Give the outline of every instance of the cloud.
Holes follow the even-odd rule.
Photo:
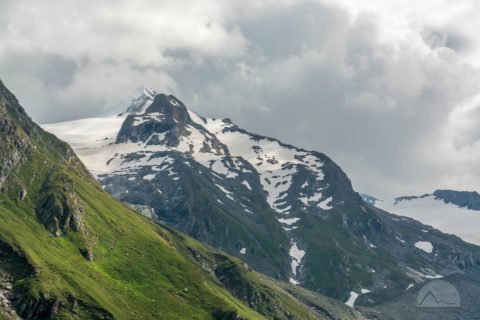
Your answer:
[[[0,3],[0,74],[21,99],[35,119],[44,123],[93,115],[124,99],[139,85],[148,84],[162,91],[173,92],[200,113],[214,117],[229,117],[247,129],[327,153],[342,166],[352,179],[356,189],[382,197],[431,191],[435,188],[480,189],[480,141],[480,119],[479,78],[480,46],[471,28],[479,24],[474,13],[478,5],[471,0],[421,2],[409,0],[383,1],[301,1],[226,1],[206,0],[193,3],[185,1],[64,1],[60,4],[45,0],[34,1],[8,1]]]
[[[251,41],[251,50],[257,57],[241,64],[238,68],[224,69],[221,79],[204,79],[200,87],[187,79],[181,88],[183,96],[193,97],[190,103],[211,115],[227,114],[251,130],[278,137],[287,142],[323,151],[334,157],[350,175],[357,189],[381,196],[427,192],[440,187],[478,189],[476,179],[469,179],[468,183],[459,183],[458,177],[466,173],[460,168],[465,162],[457,157],[459,151],[453,148],[452,132],[447,129],[451,114],[459,105],[479,92],[478,70],[464,61],[460,55],[444,43],[434,46],[426,42],[422,34],[411,28],[385,29],[375,13],[366,13],[349,16],[347,12],[326,6],[316,5],[315,10],[308,6],[297,7],[292,16],[303,22],[309,13],[319,16],[336,16],[334,29],[316,27],[316,36],[322,41],[299,47],[294,43],[305,36],[306,28],[302,23],[297,29],[289,28],[279,36],[286,46],[292,38],[294,44],[279,54],[279,49],[269,41]],[[269,13],[269,20],[282,24],[286,19],[278,9],[276,15]],[[463,159],[475,156],[473,150],[463,150]],[[267,29],[282,30],[269,22]],[[257,23],[250,18],[247,22],[250,28]]]
[[[224,21],[230,9],[212,1],[191,3],[186,1],[105,1],[101,2],[90,0],[80,2],[69,0],[58,3],[50,0],[28,1],[15,1],[5,0],[0,5],[0,39],[0,72],[12,89],[17,92],[26,104],[31,106],[34,118],[42,122],[85,116],[110,104],[141,84],[154,83],[163,90],[171,90],[175,83],[167,74],[168,68],[183,62],[168,53],[174,50],[186,51],[192,59],[200,60],[206,57],[227,58],[242,55],[247,45],[246,40],[238,29]],[[125,90],[127,84],[131,86],[129,90]]]

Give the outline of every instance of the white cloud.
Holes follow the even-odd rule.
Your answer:
[[[10,9],[7,28],[2,35],[3,42],[12,50],[39,52],[50,54],[61,54],[68,58],[77,59],[81,58],[99,61],[108,60],[120,61],[127,60],[143,65],[162,66],[166,63],[164,55],[165,50],[174,49],[183,49],[210,56],[227,56],[241,54],[245,47],[245,40],[237,29],[227,27],[223,20],[223,7],[212,1],[201,1],[193,3],[185,1],[105,1],[101,2],[90,0],[80,2],[71,0],[59,2],[48,0],[39,0],[34,2],[20,1]]]
[[[99,1],[88,0],[79,2],[70,0],[59,2],[49,0],[29,1],[17,1],[5,0],[0,5],[0,38],[0,73],[25,103],[33,107],[31,114],[38,120],[42,122],[87,115],[122,99],[126,93],[143,84],[153,84],[161,90],[171,90],[175,87],[174,80],[167,74],[168,69],[182,63],[173,53],[182,52],[199,61],[208,57],[229,58],[240,56],[245,52],[248,43],[239,30],[225,21],[231,8],[215,1],[200,1],[193,3],[186,1]],[[70,70],[58,70],[59,65],[55,60],[71,66]],[[55,77],[64,80],[51,83]],[[55,76],[46,78],[50,73]]]
[[[351,0],[320,0],[321,2],[345,6],[353,15],[360,14],[367,12],[375,13],[379,18],[379,22],[383,28],[393,30],[410,29],[422,35],[432,37],[433,33],[438,40],[443,38],[444,45],[455,47],[462,55],[466,59],[471,63],[480,66],[480,42],[477,38],[477,31],[480,27],[480,21],[478,18],[478,12],[480,5],[477,1],[469,0],[447,1],[449,0],[431,0],[427,1],[405,0],[386,1],[378,0],[365,0],[361,1]]]

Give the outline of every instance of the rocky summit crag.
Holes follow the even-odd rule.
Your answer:
[[[270,138],[247,132],[227,119],[211,119],[200,116],[186,107],[182,102],[172,95],[157,94],[149,106],[138,112],[126,112],[110,117],[76,120],[74,124],[68,123],[45,125],[46,129],[70,142],[78,154],[106,191],[147,215],[241,259],[257,270],[269,275],[359,306],[379,306],[432,278],[458,274],[476,274],[480,265],[480,248],[411,219],[396,216],[376,208],[364,202],[340,167],[324,154],[295,147]],[[422,243],[429,243],[433,250],[425,250]],[[102,130],[90,130],[95,122]]]

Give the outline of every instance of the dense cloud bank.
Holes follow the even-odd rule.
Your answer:
[[[480,46],[474,32],[480,23],[475,15],[478,9],[474,1],[431,1],[420,3],[407,0],[389,1],[315,1],[145,1],[33,1],[4,0],[0,5],[0,75],[27,107],[34,119],[40,122],[51,122],[95,115],[125,99],[140,85],[151,86],[160,91],[174,93],[201,114],[214,117],[230,117],[247,129],[279,138],[290,143],[323,151],[339,162],[352,179],[356,189],[379,197],[431,191],[437,188],[480,189],[480,83],[479,78]]]

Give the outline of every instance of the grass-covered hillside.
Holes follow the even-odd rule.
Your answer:
[[[205,246],[173,230],[160,226],[136,213],[104,192],[66,144],[42,130],[30,120],[15,98],[0,82],[0,319],[176,319],[355,319],[359,317],[355,312],[338,302],[280,283],[250,270],[248,266],[237,260]]]

